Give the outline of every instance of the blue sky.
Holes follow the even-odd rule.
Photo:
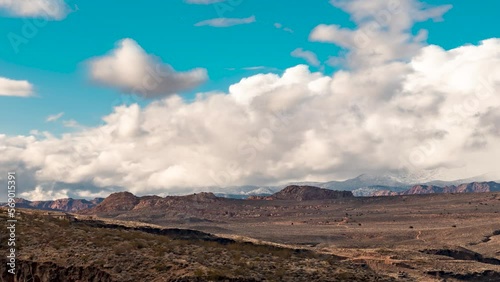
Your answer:
[[[104,196],[120,189],[139,194],[161,194],[184,193],[242,185],[273,185],[301,181],[345,180],[362,174],[387,175],[409,183],[420,183],[434,179],[451,180],[489,174],[488,180],[500,180],[497,162],[500,157],[500,43],[500,2],[492,0],[480,1],[363,0],[271,1],[243,0],[173,0],[165,1],[32,0],[0,2],[0,171],[16,171],[22,176],[20,184],[21,196],[30,199]],[[5,180],[5,174],[0,173],[0,182]]]
[[[296,47],[316,53],[324,68],[324,72],[331,74],[335,69],[325,64],[329,56],[337,55],[340,49],[334,45],[308,41],[308,37],[314,27],[321,23],[353,27],[348,14],[324,1],[260,1],[248,0],[228,2],[240,4],[234,6],[230,4],[192,5],[180,0],[164,1],[142,1],[140,5],[133,1],[122,1],[118,4],[110,1],[67,1],[73,11],[63,20],[46,22],[42,27],[35,27],[33,36],[15,52],[8,39],[8,33],[21,34],[35,23],[35,19],[14,17],[5,13],[0,19],[0,42],[2,49],[0,56],[0,77],[29,81],[34,85],[36,96],[27,98],[11,97],[0,97],[0,132],[10,135],[25,134],[34,129],[59,133],[71,130],[63,127],[61,123],[45,123],[46,116],[63,112],[66,120],[72,119],[89,126],[99,124],[102,116],[107,115],[120,97],[119,91],[90,83],[85,62],[96,56],[102,56],[115,47],[116,42],[124,38],[132,38],[148,53],[156,55],[179,71],[200,67],[208,70],[209,81],[196,88],[182,93],[185,99],[192,99],[194,93],[214,90],[227,91],[228,86],[252,74],[270,71],[280,73],[287,68],[305,62],[302,58],[294,58],[290,54]],[[479,5],[473,1],[454,1],[452,10],[445,14],[443,22],[435,23],[428,21],[414,25],[414,32],[421,28],[429,29],[428,42],[449,49],[469,43],[475,44],[483,39],[499,36],[498,13],[500,1],[486,0]],[[198,22],[216,17],[244,18],[254,16],[256,22],[222,28],[207,26],[194,26]],[[429,4],[447,4],[449,1],[428,1]],[[244,68],[264,66],[268,69],[249,70]],[[274,23],[281,23],[282,29],[275,28]],[[322,67],[310,66],[311,70],[317,70]],[[284,31],[285,26],[294,32]],[[141,101],[144,105],[150,101]]]

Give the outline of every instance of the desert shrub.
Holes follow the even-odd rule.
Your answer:
[[[147,244],[142,240],[136,240],[131,242],[132,247],[133,247],[137,249],[142,249],[147,247]]]
[[[126,243],[121,243],[123,244],[118,244],[114,246],[113,247],[113,251],[115,255],[122,255],[127,254],[130,250],[130,245]]]
[[[201,269],[199,268],[194,271],[194,276],[198,278],[201,278],[205,276],[205,272]]]
[[[154,267],[155,270],[159,272],[164,272],[169,271],[172,267],[173,266],[163,263],[157,263]]]
[[[209,280],[213,280],[217,281],[219,280],[223,280],[226,278],[227,278],[224,273],[220,270],[217,270],[211,269],[207,272],[206,277]]]

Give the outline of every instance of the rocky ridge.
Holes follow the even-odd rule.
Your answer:
[[[354,197],[351,191],[338,191],[310,186],[305,185],[303,186],[295,185],[291,185],[278,192],[270,196],[253,196],[249,197],[249,200],[290,200],[297,201],[320,200],[338,199],[345,198]]]
[[[17,197],[16,202],[16,206],[20,208],[36,209],[45,210],[53,210],[71,212],[76,212],[82,210],[91,208],[96,206],[102,202],[105,198],[96,198],[92,200],[79,199],[67,198],[53,200],[43,201],[31,201]]]
[[[399,192],[388,190],[382,190],[376,191],[371,194],[373,196],[385,196],[408,195],[435,194],[436,193],[477,193],[492,192],[496,192],[500,191],[500,184],[492,181],[488,182],[478,182],[466,183],[455,186],[455,185],[446,186],[442,187],[433,185],[415,185],[409,189],[405,191]]]

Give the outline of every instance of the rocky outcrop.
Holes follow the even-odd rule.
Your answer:
[[[47,282],[75,282],[79,281],[100,282],[109,282],[113,281],[110,274],[96,267],[68,266],[67,267],[50,262],[41,262],[18,260],[16,262],[16,270],[14,275],[7,272],[7,264],[5,260],[1,260],[0,267],[1,281],[18,282],[32,281]]]
[[[487,282],[496,282],[500,281],[500,272],[495,271],[491,270],[485,270],[481,272],[461,273],[456,273],[448,271],[437,270],[433,271],[427,271],[426,273],[434,277],[446,280],[447,279],[455,279],[461,281],[466,281]]]
[[[338,191],[327,189],[320,188],[312,186],[307,186],[291,185],[276,193],[270,196],[258,197],[259,196],[250,197],[249,200],[289,200],[298,201],[317,200],[321,200],[336,199],[343,198],[354,197],[351,191]]]
[[[200,193],[195,193],[190,195],[182,196],[175,196],[165,197],[168,199],[173,199],[189,201],[200,202],[213,202],[218,200],[219,198],[214,194],[210,192],[202,192]]]
[[[113,212],[130,211],[140,202],[140,198],[136,196],[129,192],[118,192],[110,195],[102,201],[99,205],[95,206],[92,210],[99,212]]]
[[[453,193],[471,193],[492,192],[496,192],[500,191],[500,184],[495,182],[471,182],[473,183],[460,184],[462,185],[454,186],[449,186],[442,188],[446,191],[444,192]]]
[[[80,211],[79,213],[84,214],[120,213],[126,211],[136,211],[140,210],[144,211],[153,210],[166,210],[173,207],[184,206],[189,206],[194,203],[203,204],[208,204],[216,202],[222,199],[216,196],[212,193],[204,192],[181,196],[170,196],[162,197],[154,195],[138,197],[129,192],[121,192],[117,193],[114,193],[107,197],[98,205],[89,209]]]
[[[416,185],[410,188],[410,189],[400,193],[398,194],[403,195],[408,195],[423,194],[443,193],[443,188],[437,186],[429,185]]]
[[[475,261],[487,264],[500,265],[500,260],[495,258],[484,257],[480,254],[464,248],[460,248],[453,249],[428,249],[420,251],[426,254],[438,255],[445,256],[453,258],[457,260],[464,260]]]
[[[235,243],[236,241],[226,238],[219,237],[205,232],[194,230],[189,229],[169,228],[159,228],[147,226],[141,226],[131,227],[123,225],[106,223],[102,221],[96,220],[87,220],[83,221],[78,221],[74,223],[74,226],[88,226],[94,228],[103,228],[119,230],[131,230],[138,231],[146,233],[158,235],[167,236],[175,240],[203,241],[210,242],[214,242],[225,245]]]
[[[442,187],[431,185],[416,185],[405,191],[401,192],[395,192],[387,190],[382,190],[373,192],[371,196],[384,196],[407,195],[434,194],[437,193],[477,193],[492,192],[496,192],[500,191],[500,184],[495,182],[473,182],[471,183],[467,183],[461,184],[457,186],[453,185]]]
[[[103,201],[103,198],[96,198],[92,200],[79,199],[67,198],[48,201],[31,201],[17,197],[16,202],[16,206],[20,208],[38,209],[47,210],[53,210],[71,212],[76,212],[82,210],[88,209],[94,207]]]

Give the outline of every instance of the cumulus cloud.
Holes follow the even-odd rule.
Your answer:
[[[195,26],[202,26],[221,27],[227,27],[244,24],[249,24],[255,22],[256,20],[255,16],[251,16],[247,18],[217,18],[201,21],[195,24]]]
[[[243,79],[230,87],[228,93],[208,93],[199,95],[194,102],[187,102],[177,95],[156,101],[142,109],[136,104],[116,107],[112,113],[103,118],[104,125],[94,128],[88,128],[58,137],[50,135],[0,138],[1,167],[17,163],[39,183],[65,182],[70,183],[91,183],[96,187],[118,186],[136,193],[193,192],[211,186],[225,186],[243,184],[269,184],[302,180],[327,180],[351,177],[364,172],[430,171],[440,168],[439,177],[450,179],[478,175],[492,170],[500,156],[497,110],[500,106],[500,39],[489,39],[477,44],[446,50],[434,45],[425,47],[407,62],[391,62],[368,68],[337,72],[332,77],[309,71],[307,66],[301,65],[287,69],[283,74],[259,74]],[[97,189],[79,191],[80,195],[99,193]],[[61,186],[59,193],[75,194]]]
[[[397,23],[377,31],[384,35],[403,36],[409,40],[395,49],[381,41],[374,42],[384,52],[372,59],[349,42],[352,30],[348,32],[345,46],[351,54],[344,59],[352,67],[337,71],[331,76],[311,71],[304,64],[289,68],[282,73],[262,73],[241,79],[225,92],[200,93],[194,101],[186,101],[176,94],[157,100],[142,108],[137,104],[116,106],[112,112],[103,118],[103,125],[91,128],[84,128],[59,136],[39,132],[31,136],[0,136],[0,169],[22,171],[26,192],[33,191],[34,195],[59,192],[73,196],[106,193],[122,187],[137,194],[190,192],[204,190],[209,186],[225,186],[245,184],[272,184],[306,180],[323,181],[352,177],[362,173],[407,172],[418,177],[429,176],[441,179],[458,179],[482,174],[496,168],[500,153],[499,141],[500,105],[500,39],[494,38],[448,50],[421,42],[423,36],[412,36],[408,30],[413,22],[429,18],[438,18],[447,8],[426,8],[413,1],[401,1],[403,9],[392,19]],[[362,24],[370,11],[387,1],[355,1],[359,6],[342,1],[334,1],[340,7],[350,10],[354,19]],[[406,43],[414,46],[410,53],[397,51]],[[71,187],[80,183],[86,183],[80,189]],[[331,42],[345,42],[340,36]],[[51,186],[52,182],[66,185]]]
[[[0,9],[5,11],[12,16],[25,17],[43,18],[57,20],[61,20],[65,18],[70,11],[70,9],[64,0],[0,0]]]
[[[64,112],[60,112],[60,113],[52,115],[50,115],[46,118],[46,122],[54,122],[60,119],[64,114]]]
[[[321,64],[320,63],[315,53],[311,51],[303,50],[302,48],[298,48],[291,52],[291,56],[304,59],[305,60],[311,65],[314,66],[318,66]]]
[[[15,80],[3,77],[0,77],[0,96],[9,96],[24,97],[28,97],[33,95],[33,85],[29,82],[25,80]]]
[[[93,81],[105,85],[117,88],[126,93],[130,93],[149,98],[153,98],[170,95],[174,93],[190,90],[198,86],[207,80],[207,73],[205,69],[198,68],[185,72],[177,72],[169,65],[164,63],[158,58],[153,55],[147,54],[134,40],[127,38],[117,43],[117,47],[108,54],[104,56],[91,59],[88,64],[90,69],[90,76]]]
[[[55,199],[68,198],[68,189],[55,190],[53,189],[46,189],[41,186],[38,186],[33,190],[21,193],[20,196],[31,200],[32,201],[36,201],[51,200]]]
[[[414,23],[432,19],[436,21],[442,19],[442,15],[448,11],[453,6],[447,5],[432,7],[428,6],[416,0],[405,0],[395,1],[375,0],[371,1],[361,0],[331,0],[333,5],[351,14],[354,21],[357,25],[357,29],[344,28],[338,25],[321,24],[314,28],[309,37],[311,41],[333,43],[350,51],[348,63],[352,66],[358,66],[365,67],[371,64],[378,64],[394,60],[406,59],[416,54],[426,44],[422,43],[427,39],[427,30],[420,30],[416,37],[410,33]]]

